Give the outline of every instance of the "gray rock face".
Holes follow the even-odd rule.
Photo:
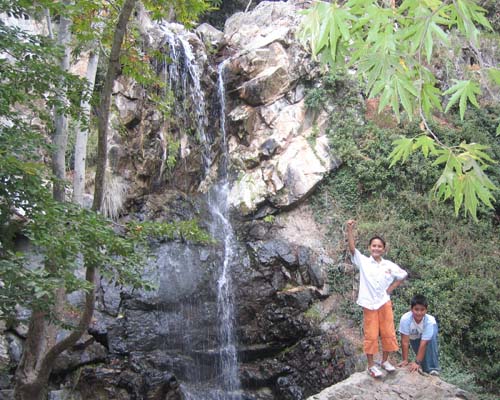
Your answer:
[[[226,84],[229,95],[228,109],[230,140],[230,154],[233,171],[239,177],[233,185],[230,195],[230,202],[242,215],[250,215],[261,211],[259,215],[295,205],[306,197],[324,176],[338,166],[339,162],[332,154],[324,131],[326,118],[324,114],[314,115],[307,109],[303,101],[304,93],[303,83],[314,80],[320,70],[295,39],[295,33],[300,21],[299,8],[291,2],[262,2],[252,12],[236,14],[226,22],[224,34],[225,41],[235,53],[229,60],[226,69]]]
[[[411,373],[404,369],[398,369],[394,374],[384,374],[383,378],[379,380],[375,380],[365,372],[359,372],[350,376],[349,378],[330,387],[315,395],[308,398],[308,400],[349,400],[353,399],[362,400],[427,400],[431,399],[450,400],[473,400],[477,397],[443,381],[437,377],[423,376],[417,373]]]

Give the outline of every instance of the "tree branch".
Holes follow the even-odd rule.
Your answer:
[[[41,371],[50,370],[57,356],[64,351],[74,345],[88,328],[91,322],[94,310],[95,298],[95,284],[96,266],[87,266],[86,273],[86,280],[93,285],[93,289],[86,293],[84,310],[77,326],[68,336],[53,346],[46,354],[41,363],[40,369]]]
[[[101,100],[98,111],[98,145],[97,160],[95,180],[95,189],[92,209],[96,211],[100,211],[104,195],[105,175],[107,164],[107,141],[109,117],[113,84],[120,67],[120,55],[126,31],[127,25],[137,0],[125,0],[120,13],[114,34],[113,39],[111,52],[109,58],[108,68],[101,96]]]

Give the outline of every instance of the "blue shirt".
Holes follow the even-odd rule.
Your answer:
[[[431,340],[433,336],[435,331],[437,331],[437,323],[435,319],[432,315],[425,314],[420,323],[416,323],[414,319],[411,310],[402,316],[400,320],[399,331],[401,334],[408,335],[412,340],[417,339],[427,340]]]

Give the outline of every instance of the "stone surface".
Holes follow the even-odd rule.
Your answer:
[[[196,32],[206,44],[208,44],[213,47],[218,47],[222,40],[224,35],[223,32],[217,29],[211,25],[207,23],[202,23],[196,28]]]
[[[4,370],[8,367],[10,362],[9,351],[9,345],[6,338],[2,332],[0,335],[0,370]]]
[[[71,351],[66,351],[59,355],[53,367],[53,373],[58,374],[63,374],[81,367],[83,365],[101,362],[105,360],[107,356],[107,350],[101,343],[95,343],[93,338],[89,338],[85,344],[85,342],[76,347]]]
[[[438,399],[441,400],[473,400],[477,397],[443,381],[438,377],[423,376],[417,373],[411,373],[404,369],[397,369],[396,373],[390,374],[384,373],[383,378],[375,380],[365,372],[359,372],[352,375],[347,379],[332,386],[325,389],[321,392],[308,398],[308,400],[420,400]]]
[[[297,7],[291,2],[262,2],[252,12],[236,14],[226,22],[225,39],[235,53],[228,62],[226,69],[227,112],[229,121],[228,129],[231,136],[229,144],[232,167],[238,177],[231,190],[230,203],[243,215],[257,214],[261,216],[282,209],[296,206],[308,196],[324,176],[339,166],[339,162],[332,153],[325,132],[326,113],[313,114],[305,107],[303,82],[313,81],[318,73],[317,66],[295,39],[295,32],[300,21]]]

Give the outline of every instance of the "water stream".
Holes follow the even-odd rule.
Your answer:
[[[228,170],[228,155],[225,118],[224,62],[218,68],[218,95],[220,107],[220,124],[219,141],[220,147],[217,152],[211,152],[212,145],[206,132],[208,121],[205,96],[201,87],[200,71],[190,45],[187,39],[165,28],[165,35],[169,51],[169,62],[165,79],[175,93],[176,97],[190,102],[194,113],[197,135],[203,150],[203,162],[205,177],[209,174],[211,168],[217,161],[218,173],[216,182],[212,184],[206,195],[210,214],[210,232],[219,243],[219,250],[217,260],[216,315],[215,325],[217,332],[211,332],[216,335],[217,348],[211,349],[188,348],[193,344],[188,332],[185,336],[186,340],[182,345],[188,353],[195,354],[199,352],[213,355],[211,359],[216,365],[206,365],[196,361],[192,371],[184,374],[185,380],[182,385],[184,395],[187,400],[241,400],[236,343],[234,332],[235,317],[234,312],[234,298],[231,275],[231,267],[235,261],[236,249],[236,241],[234,231],[229,218],[228,195],[229,191]],[[186,330],[191,326],[188,321],[181,321]],[[204,304],[199,304],[194,308],[203,309]],[[193,265],[193,260],[189,259],[184,262]],[[166,260],[172,264],[179,261]],[[183,313],[181,319],[187,316]],[[213,153],[218,154],[217,159]]]

